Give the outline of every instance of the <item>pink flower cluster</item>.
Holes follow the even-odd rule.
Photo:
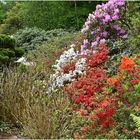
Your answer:
[[[125,9],[125,5],[123,0],[109,0],[106,4],[102,3],[102,5],[97,5],[96,8],[95,12],[94,12],[88,16],[87,21],[86,20],[83,30],[82,28],[82,33],[85,34],[87,34],[87,40],[86,38],[81,46],[80,55],[85,55],[94,53],[93,48],[94,47],[101,43],[105,43],[107,39],[116,39],[121,37],[122,38],[127,38],[127,32],[119,26],[119,25],[115,23],[120,19],[121,15],[121,10],[123,10]]]

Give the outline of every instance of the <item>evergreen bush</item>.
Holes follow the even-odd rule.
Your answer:
[[[0,62],[1,66],[3,64],[7,64],[13,61],[18,57],[22,56],[23,54],[23,50],[20,48],[16,48],[15,45],[15,39],[3,34],[1,34],[0,37]]]

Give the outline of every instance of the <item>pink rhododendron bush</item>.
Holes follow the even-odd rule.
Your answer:
[[[133,119],[140,116],[140,55],[136,54],[128,53],[131,51],[129,45],[124,45],[129,37],[128,30],[127,22],[125,16],[128,9],[124,1],[122,0],[110,0],[107,2],[96,6],[96,10],[94,12],[90,13],[81,32],[84,38],[80,46],[76,44],[72,44],[68,50],[64,51],[60,57],[53,66],[53,72],[50,77],[49,84],[49,88],[47,92],[51,97],[51,92],[56,90],[60,88],[66,93],[66,97],[70,99],[73,105],[71,108],[78,113],[81,117],[81,121],[77,122],[78,126],[73,126],[74,128],[73,137],[78,139],[85,138],[140,138],[140,132],[139,134],[140,125],[140,121]]]

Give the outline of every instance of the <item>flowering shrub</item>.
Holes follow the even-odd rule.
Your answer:
[[[56,87],[60,87],[64,86],[66,82],[71,82],[76,79],[80,75],[82,75],[85,70],[86,66],[86,64],[85,63],[92,63],[88,65],[96,65],[96,62],[100,64],[100,60],[102,63],[102,59],[106,59],[105,57],[107,52],[102,51],[102,55],[96,50],[101,51],[94,47],[95,46],[99,46],[99,44],[103,44],[107,41],[105,40],[111,39],[113,35],[117,35],[112,38],[116,38],[116,36],[121,37],[126,37],[126,31],[123,29],[117,24],[115,22],[121,18],[121,12],[119,11],[125,10],[124,2],[121,0],[111,0],[105,4],[99,5],[97,5],[96,10],[93,14],[89,14],[89,16],[85,24],[85,26],[82,30],[82,32],[87,34],[87,38],[85,38],[82,45],[81,46],[81,50],[76,52],[74,48],[72,48],[76,45],[72,44],[73,47],[66,51],[61,55],[59,60],[56,61],[56,65],[54,65],[55,69],[55,74],[50,75],[50,85],[51,85],[50,89],[52,90],[56,88]],[[99,59],[97,55],[95,58],[99,60],[97,61],[91,60],[89,61],[88,59],[91,57],[87,54],[90,54],[99,55]],[[90,57],[85,58],[86,54]],[[86,61],[88,62],[84,62],[86,58],[87,59]]]
[[[108,39],[111,40],[115,40],[119,38],[127,38],[127,34],[126,30],[125,30],[115,21],[121,20],[122,17],[123,19],[122,15],[121,15],[125,9],[124,1],[122,0],[110,0],[106,3],[101,5],[97,5],[96,8],[95,12],[94,12],[88,16],[87,21],[86,20],[83,30],[82,28],[82,33],[85,34],[87,34],[87,38],[88,39],[84,40],[83,45],[81,45],[80,55],[81,54],[85,54],[92,53],[93,48],[99,44],[99,43],[103,43],[107,41]]]
[[[123,57],[122,60],[122,64],[120,65],[120,69],[121,71],[125,69],[129,71],[132,71],[132,69],[135,64],[134,60],[130,58],[129,59],[126,55],[126,57]]]
[[[79,139],[82,138],[100,138],[105,138],[104,135],[108,138],[115,138],[115,136],[124,138],[122,134],[126,128],[129,133],[135,133],[131,135],[133,136],[138,134],[134,132],[134,127],[128,126],[122,121],[119,120],[126,117],[127,122],[129,122],[129,117],[131,113],[137,115],[136,110],[139,105],[139,99],[140,85],[140,61],[139,59],[140,55],[135,55],[130,58],[128,56],[124,56],[121,61],[121,65],[117,62],[112,61],[113,59],[110,58],[110,50],[108,41],[114,41],[114,45],[119,39],[127,38],[127,33],[120,24],[122,19],[121,13],[125,11],[125,6],[123,0],[109,0],[106,4],[98,5],[97,4],[96,11],[90,14],[82,30],[82,34],[86,35],[81,46],[80,51],[76,52],[76,46],[74,45],[68,50],[63,53],[57,61],[56,65],[54,65],[55,69],[55,74],[52,74],[50,80],[50,91],[58,88],[62,87],[67,94],[73,104],[72,108],[80,114],[84,120],[77,128],[74,133],[74,137]],[[119,73],[113,75],[108,73],[110,66],[109,64],[111,60],[113,64]],[[120,128],[123,132],[120,132],[121,136],[117,135]],[[130,99],[127,95],[132,96]],[[128,138],[132,138],[128,134]],[[114,52],[115,55],[119,52]],[[119,122],[122,124],[119,127]],[[112,137],[112,132],[115,133]]]
[[[78,59],[73,47],[73,44],[72,47],[68,50],[63,53],[60,57],[60,59],[56,61],[57,63],[58,64],[54,65],[55,70],[55,74],[52,74],[50,77],[50,85],[48,93],[53,90],[57,87],[60,88],[58,87],[63,87],[65,83],[73,81],[73,80],[78,77],[76,76],[83,74],[86,68],[86,59],[84,58],[80,58]],[[74,64],[74,61],[78,61],[76,62]],[[68,70],[69,68],[69,72]],[[72,67],[69,67],[70,66]]]
[[[100,52],[97,53],[98,55],[93,54],[93,55],[86,59],[90,62],[90,60],[94,60],[94,62],[92,66],[91,63],[87,63],[88,71],[82,76],[76,80],[66,86],[65,85],[65,90],[71,98],[74,103],[74,108],[78,111],[79,111],[82,117],[88,118],[88,122],[87,120],[79,131],[78,134],[85,137],[86,138],[92,138],[97,136],[101,134],[105,134],[107,135],[111,132],[108,128],[112,127],[112,130],[115,125],[115,124],[120,125],[117,123],[121,120],[116,119],[114,119],[119,117],[125,118],[125,112],[127,111],[122,109],[124,106],[129,107],[132,109],[126,118],[128,121],[130,116],[131,112],[136,113],[135,108],[139,107],[139,99],[140,95],[138,94],[140,90],[140,68],[138,63],[139,55],[134,55],[135,57],[130,58],[126,56],[123,57],[121,62],[120,69],[121,67],[120,72],[116,75],[112,77],[111,77],[105,73],[105,68],[107,67],[104,67],[107,60],[108,54],[106,53],[107,54],[102,57],[107,59],[102,59],[102,61],[99,59],[100,64],[99,66],[98,59],[97,58],[101,58],[103,52],[108,52],[106,47],[100,46],[99,48]],[[122,122],[122,126],[126,129],[131,132],[135,129],[130,127],[128,127],[128,129],[124,122]],[[120,110],[124,111],[124,114],[120,113]],[[130,69],[130,64],[131,66],[131,72]]]
[[[108,59],[108,50],[105,44],[100,44],[99,47],[98,52],[90,56],[87,56],[87,70],[86,74],[85,74],[65,87],[65,91],[69,94],[71,98],[76,105],[76,107],[79,111],[82,107],[85,111],[80,111],[81,115],[87,117],[92,120],[92,124],[88,125],[87,124],[86,133],[91,133],[96,128],[98,128],[98,126],[102,126],[101,128],[111,127],[113,125],[112,118],[116,110],[116,108],[115,103],[116,105],[115,99],[113,95],[105,93],[103,94],[105,86],[106,86],[106,81],[108,76],[106,75],[104,67],[106,62]],[[85,131],[85,130],[86,129],[82,130]]]

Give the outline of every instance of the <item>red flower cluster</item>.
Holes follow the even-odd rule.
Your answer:
[[[114,86],[119,93],[125,93],[124,90],[124,88],[122,86],[123,81],[128,80],[128,76],[129,77],[129,81],[132,85],[133,86],[129,86],[129,90],[131,90],[132,91],[135,84],[138,84],[140,81],[140,67],[135,63],[135,59],[137,59],[138,58],[139,60],[140,56],[139,58],[140,55],[134,55],[132,55],[136,57],[134,58],[135,57],[130,58],[126,56],[122,58],[120,68],[119,66],[120,72],[121,73],[119,73],[114,77],[110,78],[107,80],[109,84],[109,81],[111,81],[110,83]],[[126,74],[125,72],[124,70],[126,70]]]
[[[83,103],[84,106],[88,107],[92,106],[91,103],[93,100],[92,96],[96,93],[98,92],[102,92],[103,90],[103,88],[105,83],[106,77],[107,79],[106,75],[103,70],[102,70],[98,68],[96,69],[90,69],[87,73],[87,74],[81,77],[76,81],[73,82],[70,87],[76,91],[74,92],[73,93],[72,97],[76,103],[81,103],[79,102]]]
[[[74,62],[72,62],[68,64],[64,67],[64,74],[66,74],[70,72],[70,71],[74,71],[75,69],[75,64],[77,63]]]
[[[115,76],[111,78],[108,78],[107,82],[108,86],[112,85],[117,93],[119,93],[119,94],[115,96],[119,99],[118,100],[122,101],[123,104],[130,106],[130,104],[124,97],[124,95],[125,93],[135,91],[135,85],[139,83],[140,83],[140,68],[136,63],[135,59],[139,59],[140,57],[140,55],[132,55],[136,57],[135,58],[133,57],[130,58],[126,56],[127,57],[123,57],[121,62],[122,62],[119,68],[120,68],[120,69],[119,73]],[[124,86],[126,83],[130,85],[125,88]]]
[[[110,126],[110,128],[113,124],[112,120],[112,116],[114,115],[116,109],[115,105],[115,101],[111,95],[103,93],[106,84],[107,78],[107,76],[103,68],[108,58],[108,50],[105,44],[103,44],[99,46],[99,51],[91,56],[87,56],[87,70],[86,74],[82,76],[75,81],[68,85],[67,86],[65,89],[79,109],[84,107],[84,110],[81,110],[80,113],[83,116],[85,116],[89,118],[93,121],[92,129],[94,129],[93,125],[94,126],[100,125],[104,128]]]
[[[87,62],[88,66],[90,66],[90,68],[97,67],[101,66],[108,58],[108,50],[105,44],[100,44],[99,48],[99,52],[96,53],[91,56],[88,57]]]
[[[132,91],[134,87],[133,86],[134,82],[136,84],[140,82],[140,69],[136,64],[134,60],[136,60],[133,58],[123,57],[121,62],[123,63],[119,66],[120,72],[116,75],[112,77],[109,77],[106,73],[105,69],[106,63],[108,59],[108,50],[105,44],[101,44],[99,48],[98,52],[97,52],[91,56],[86,56],[87,58],[87,69],[86,74],[80,77],[76,80],[72,82],[73,83],[65,85],[65,90],[68,94],[74,103],[74,107],[80,112],[81,116],[82,116],[89,119],[90,120],[90,124],[87,122],[80,130],[82,135],[84,131],[86,135],[92,133],[93,135],[97,133],[103,132],[107,132],[107,128],[113,126],[113,117],[115,114],[118,108],[118,101],[123,103],[124,104],[129,106],[131,104],[122,96],[125,94],[125,90],[123,86],[124,83],[129,76],[129,81],[132,86],[128,87],[129,88],[127,89]],[[105,89],[112,88],[115,90],[111,92],[109,92]],[[135,57],[139,58],[139,55],[135,56]],[[71,69],[71,66],[69,66],[69,69]],[[113,93],[116,92],[117,94]]]

